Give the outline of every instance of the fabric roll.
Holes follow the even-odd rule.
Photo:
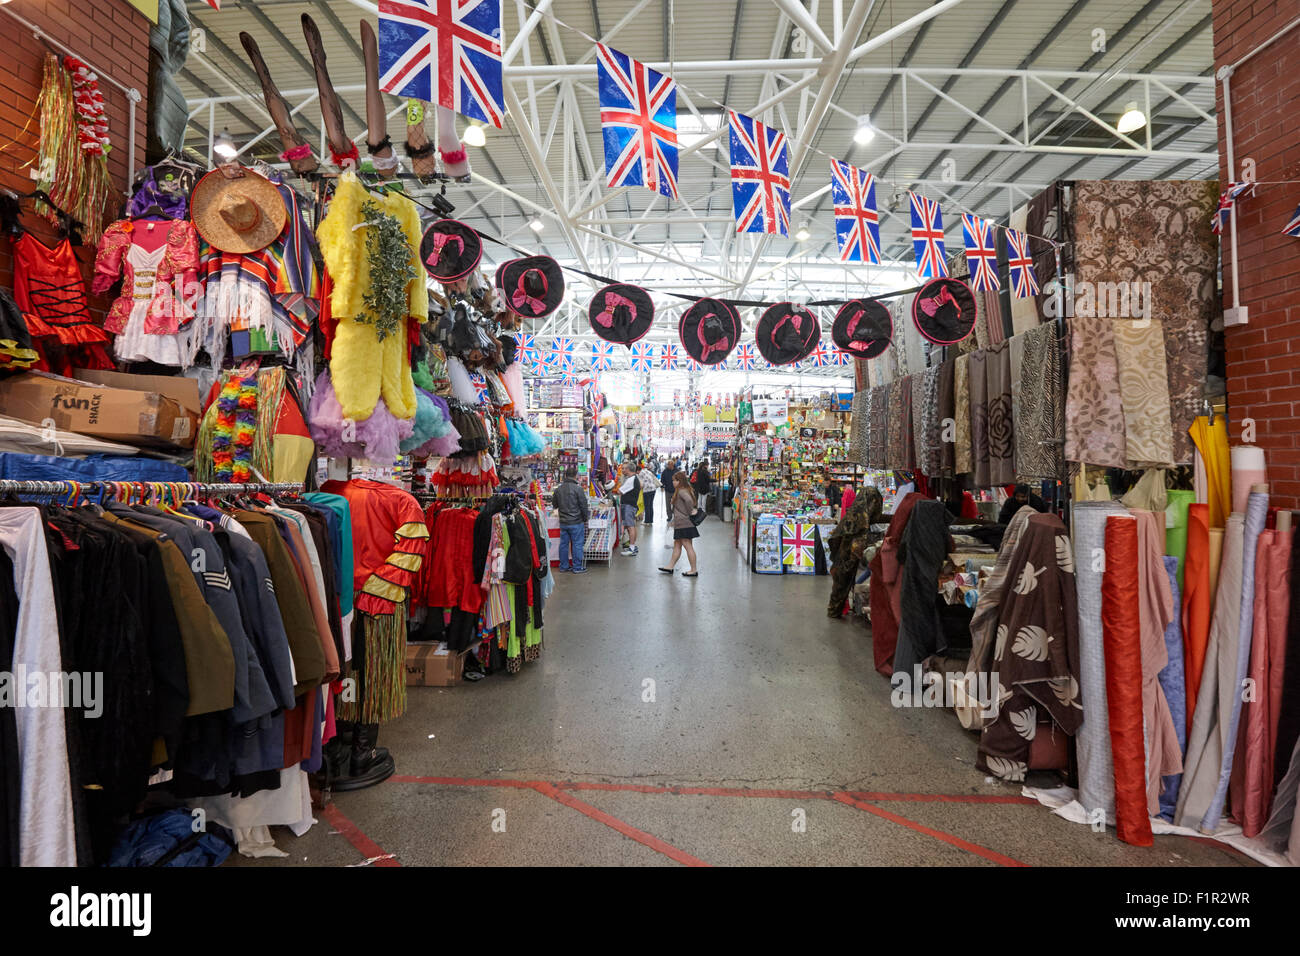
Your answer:
[[[870,425],[869,459],[868,464],[871,469],[882,470],[886,467],[886,451],[888,431],[890,385],[882,385],[872,388],[871,407],[873,412]]]
[[[946,506],[938,500],[922,499],[916,501],[902,537],[902,553],[905,557],[901,579],[899,628],[893,663],[893,672],[911,676],[914,668],[927,658],[944,650],[946,645],[937,607],[937,585],[939,573],[949,552],[947,526],[949,518]]]
[[[1020,406],[1022,386],[1022,374],[1027,332],[1013,336],[1009,339],[1007,345],[1009,353],[1011,410],[1011,420],[1013,434],[1020,435],[1020,429],[1023,425],[1023,412]]]
[[[1245,512],[1252,486],[1267,481],[1264,452],[1261,447],[1249,446],[1233,446],[1230,451],[1231,471],[1231,507],[1233,512]]]
[[[1252,633],[1249,667],[1254,696],[1243,704],[1243,729],[1229,789],[1231,807],[1246,836],[1253,837],[1261,831],[1268,817],[1275,783],[1274,767],[1283,683],[1290,594],[1290,565],[1294,531],[1263,530],[1260,535],[1257,548]]]
[[[1112,322],[1125,431],[1125,454],[1132,464],[1138,466],[1151,465],[1164,466],[1173,465],[1173,437],[1163,329],[1160,322],[1136,322],[1129,319],[1118,319]]]
[[[1284,670],[1276,734],[1274,781],[1279,782],[1287,772],[1292,751],[1300,737],[1300,592],[1300,538],[1300,534],[1293,534],[1290,560],[1289,603],[1286,644],[1284,655]]]
[[[1188,526],[1186,544],[1186,565],[1181,568],[1183,585],[1182,602],[1185,719],[1184,738],[1190,733],[1204,664],[1210,628],[1212,592],[1210,588],[1209,551],[1208,504],[1194,503],[1188,506]]]
[[[938,408],[937,413],[939,424],[940,474],[947,476],[955,475],[955,445],[956,441],[955,426],[956,419],[955,376],[956,358],[948,358],[938,368]]]
[[[987,386],[987,432],[990,472],[988,477],[992,485],[1010,484],[1015,481],[1015,438],[1011,412],[1011,384],[1010,345],[1004,342],[989,349],[985,370]]]
[[[1254,618],[1255,568],[1258,543],[1266,521],[1269,498],[1267,494],[1251,492],[1248,499],[1244,525],[1236,657],[1232,687],[1231,706],[1227,714],[1227,731],[1219,776],[1213,797],[1202,822],[1202,829],[1210,833],[1217,828],[1225,803],[1234,761],[1243,700],[1239,690],[1248,675]]]
[[[1143,730],[1143,676],[1139,584],[1138,523],[1131,515],[1112,515],[1107,517],[1105,527],[1105,565],[1101,585],[1102,604],[1101,617],[1105,653],[1106,689],[1111,749],[1114,766],[1115,810],[1117,833],[1121,841],[1138,846],[1151,846],[1153,839],[1147,808]]]
[[[1157,468],[1150,468],[1145,470],[1140,478],[1120,500],[1127,508],[1162,512],[1167,508],[1168,494],[1165,484],[1166,470]]]
[[[1203,823],[1214,797],[1223,758],[1229,747],[1227,734],[1229,717],[1238,694],[1235,678],[1241,602],[1244,514],[1231,514],[1223,533],[1223,553],[1206,656],[1184,763],[1184,775],[1174,819],[1175,824],[1209,832]]]
[[[987,399],[988,393],[987,370],[989,352],[985,350],[970,354],[968,363],[971,452],[975,487],[986,488],[991,486],[988,438],[988,414]]]
[[[1258,838],[1269,847],[1283,854],[1293,866],[1300,866],[1300,814],[1296,813],[1297,795],[1300,790],[1300,741],[1296,741],[1290,756],[1287,771],[1277,788],[1270,817]]]
[[[889,383],[888,405],[889,409],[886,467],[893,470],[905,468],[905,457],[903,443],[905,407],[904,402],[904,393],[910,394],[910,384],[903,377]]]
[[[850,441],[847,453],[848,460],[863,465],[867,463],[868,453],[867,448],[868,440],[867,436],[870,418],[870,390],[864,389],[855,393],[851,408],[850,429]]]
[[[1218,594],[1218,584],[1224,550],[1224,545],[1226,529],[1211,527],[1209,531],[1209,561],[1211,608],[1212,613]]]
[[[1114,785],[1106,688],[1106,669],[1102,625],[1102,568],[1105,557],[1105,532],[1107,517],[1125,513],[1117,503],[1109,501],[1081,501],[1074,506],[1074,561],[1079,619],[1080,679],[1084,720],[1076,735],[1079,769],[1079,800],[1091,820],[1099,818],[1114,822]]]
[[[915,372],[901,380],[901,403],[902,407],[901,418],[902,425],[901,468],[908,471],[914,470],[917,466],[917,426],[920,420],[921,406],[919,402],[923,372]]]
[[[1038,326],[1017,337],[1023,340],[1024,352],[1019,373],[1019,394],[1013,394],[1016,442],[1015,447],[1017,477],[1022,480],[1039,478],[1054,479],[1065,475],[1062,454],[1063,424],[1063,400],[1056,324]]]
[[[971,441],[971,412],[969,382],[969,356],[963,354],[955,359],[953,377],[954,415],[955,425],[954,468],[956,474],[967,474],[973,472]]]
[[[1166,525],[1165,553],[1178,559],[1178,577],[1177,582],[1180,594],[1185,585],[1184,574],[1186,558],[1188,526],[1188,510],[1194,499],[1194,491],[1180,489],[1170,489],[1167,493],[1168,503],[1167,507],[1170,517]]]
[[[1159,673],[1159,682],[1167,700],[1179,749],[1180,766],[1186,751],[1187,719],[1186,706],[1186,682],[1181,613],[1180,592],[1177,581],[1179,562],[1177,558],[1166,555],[1163,560],[1169,582],[1172,599],[1172,617],[1164,635],[1168,663]],[[1161,817],[1172,821],[1182,777],[1181,772],[1164,777],[1159,800]]]
[[[1207,491],[1204,501],[1209,505],[1208,523],[1210,528],[1222,528],[1233,509],[1230,455],[1227,434],[1227,421],[1225,416],[1217,415],[1212,425],[1206,416],[1197,416],[1188,430],[1204,468]]]
[[[1143,722],[1144,728],[1147,803],[1149,815],[1156,816],[1162,813],[1161,798],[1165,779],[1182,772],[1182,752],[1175,723],[1160,675],[1170,662],[1165,638],[1174,618],[1174,599],[1162,553],[1165,539],[1164,512],[1136,510],[1131,512],[1138,523],[1138,549],[1139,613],[1141,637]]]
[[[1004,312],[1002,296],[999,291],[987,290],[982,293],[976,293],[977,298],[982,296],[984,303],[984,312],[986,319],[987,327],[986,331],[987,341],[983,347],[994,345],[1005,340],[1007,336],[1007,317]]]
[[[924,369],[911,375],[911,407],[912,447],[911,466],[928,475],[935,474],[929,467],[927,435],[931,416],[931,405],[929,401],[928,383],[930,378],[930,369]]]
[[[901,580],[903,568],[899,552],[913,508],[925,496],[912,491],[897,503],[886,533],[875,556],[869,562],[872,584],[870,591],[870,614],[874,662],[877,671],[887,676],[892,674],[901,616]]]
[[[1112,324],[1108,319],[1076,316],[1070,320],[1071,340],[1069,383],[1066,402],[1066,460],[1110,467],[1127,467],[1123,411],[1120,398],[1119,375]]]

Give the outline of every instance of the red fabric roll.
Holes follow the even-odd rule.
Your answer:
[[[1115,808],[1118,836],[1124,842],[1138,846],[1152,846],[1153,838],[1147,807],[1143,720],[1141,636],[1138,566],[1138,533],[1136,519],[1126,515],[1107,517],[1105,532],[1105,569],[1102,579],[1102,625],[1109,722],[1115,781]]]
[[[1210,585],[1209,505],[1192,503],[1188,508],[1188,525],[1184,572],[1184,589],[1182,603],[1186,698],[1186,734],[1190,737],[1195,706],[1204,667],[1212,614],[1212,597]]]

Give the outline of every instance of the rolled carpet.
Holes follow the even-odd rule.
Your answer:
[[[1238,691],[1234,682],[1236,665],[1241,597],[1242,551],[1245,515],[1234,514],[1229,516],[1223,537],[1223,557],[1205,661],[1184,766],[1184,773],[1174,820],[1175,825],[1199,828],[1212,802],[1224,753],[1228,750],[1227,725]]]
[[[1186,557],[1186,566],[1183,570],[1182,617],[1185,688],[1183,696],[1185,701],[1184,739],[1190,734],[1209,636],[1212,596],[1210,589],[1208,504],[1193,503],[1189,506]]]
[[[1241,587],[1235,669],[1232,686],[1235,692],[1231,696],[1231,706],[1226,715],[1228,725],[1220,771],[1214,795],[1202,822],[1202,829],[1208,833],[1217,829],[1224,808],[1234,759],[1243,699],[1240,689],[1248,675],[1254,617],[1255,565],[1258,540],[1266,522],[1269,496],[1265,493],[1251,492],[1248,499],[1244,525],[1241,567]]]
[[[1105,569],[1102,576],[1102,626],[1106,668],[1106,691],[1114,774],[1116,826],[1119,839],[1132,845],[1152,846],[1153,835],[1147,810],[1143,724],[1141,629],[1138,569],[1139,556],[1137,521],[1130,515],[1107,516],[1105,530]]]
[[[1189,519],[1188,514],[1190,505],[1195,501],[1195,493],[1189,490],[1171,489],[1167,492],[1167,509],[1171,523],[1167,520],[1165,535],[1165,554],[1178,558],[1178,570],[1177,585],[1180,593],[1185,586],[1184,575]]]
[[[1072,510],[1074,526],[1073,544],[1079,624],[1080,680],[1084,722],[1075,734],[1079,768],[1079,800],[1091,820],[1114,822],[1114,784],[1106,688],[1106,664],[1102,626],[1102,572],[1105,556],[1105,529],[1108,516],[1124,514],[1124,510],[1117,502],[1107,501],[1078,501]]]

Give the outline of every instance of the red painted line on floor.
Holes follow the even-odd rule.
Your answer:
[[[355,848],[367,859],[385,855],[385,851],[362,831],[334,803],[330,803],[318,814],[327,822],[343,835],[351,845]],[[372,866],[385,867],[398,867],[402,865],[394,858],[376,861]]]
[[[392,775],[387,782],[404,783],[421,783],[452,786],[506,788],[534,789],[537,781],[525,781],[502,778],[467,778],[424,776]]]
[[[850,797],[860,800],[874,802],[942,802],[972,804],[1001,804],[1038,806],[1038,800],[1017,795],[996,795],[962,794],[953,795],[875,792],[855,792],[847,792]]]
[[[819,791],[706,787],[642,785],[638,784],[619,784],[576,782],[556,782],[555,787],[568,790],[585,790],[677,795],[706,795],[711,796],[792,799],[832,799],[831,791]]]
[[[1023,867],[1029,865],[984,847],[971,843],[953,835],[932,828],[892,812],[855,799],[847,793],[842,792],[834,794],[834,800],[867,812],[920,833],[933,837],[951,845],[1003,866]]]
[[[532,787],[536,791],[589,817],[613,829],[627,837],[677,862],[687,866],[705,867],[710,865],[703,861],[591,805],[580,800],[550,784],[539,782]]]

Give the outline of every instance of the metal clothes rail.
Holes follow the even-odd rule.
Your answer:
[[[32,496],[82,498],[100,494],[123,500],[138,499],[143,501],[166,498],[181,500],[198,496],[211,497],[222,497],[254,493],[273,494],[304,491],[303,483],[209,483],[187,482],[95,481],[84,482],[71,480],[48,481],[0,479],[0,496],[8,493]]]

